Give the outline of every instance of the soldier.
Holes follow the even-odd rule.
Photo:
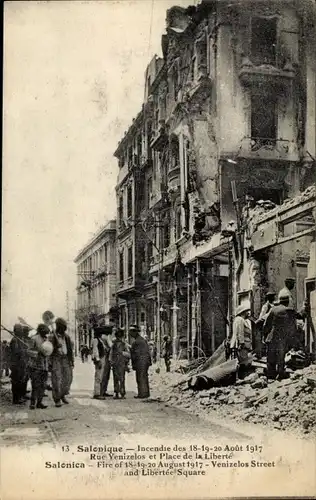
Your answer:
[[[138,325],[132,325],[129,331],[130,335],[135,339],[131,347],[131,353],[132,367],[136,374],[136,379],[138,390],[138,395],[134,397],[136,398],[142,399],[150,397],[150,394],[148,376],[148,370],[151,365],[151,358],[148,343],[141,337],[140,332]]]
[[[172,342],[169,336],[167,335],[166,334],[163,338],[164,342],[163,341],[162,356],[164,359],[167,373],[168,372],[170,372],[171,363],[172,349]]]
[[[285,290],[279,294],[279,305],[274,306],[271,310],[266,319],[263,332],[265,341],[267,345],[267,377],[272,379],[276,378],[281,379],[285,377],[285,356],[288,349],[290,340],[296,336],[296,312],[293,308],[289,307],[290,299],[288,292]]]
[[[280,301],[280,296],[284,296],[283,297],[287,296],[289,299],[289,306],[290,308],[294,308],[294,304],[293,297],[291,291],[294,289],[295,285],[295,279],[291,277],[285,279],[285,284],[284,288],[281,289],[278,296],[278,300]]]
[[[61,407],[62,403],[67,404],[69,403],[65,396],[69,393],[71,381],[71,372],[74,365],[74,355],[71,340],[69,336],[66,332],[67,328],[67,322],[61,318],[56,318],[56,330],[52,337],[52,342],[54,349],[51,357],[52,367],[52,390],[54,402],[56,407]]]
[[[249,319],[251,311],[250,303],[246,302],[238,306],[236,310],[236,315],[233,324],[233,333],[230,344],[231,351],[236,354],[240,365],[248,365],[250,361],[249,359],[249,355],[252,350],[252,336],[251,323]]]
[[[109,360],[111,367],[112,365],[114,384],[114,399],[118,399],[120,394],[122,399],[124,399],[126,394],[125,385],[125,380],[126,366],[130,357],[129,347],[124,338],[124,329],[118,328],[115,333],[115,337],[110,351]]]

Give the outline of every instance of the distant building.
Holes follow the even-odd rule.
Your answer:
[[[106,324],[110,323],[112,319],[112,314],[115,310],[116,300],[115,294],[116,290],[116,224],[116,220],[111,220],[94,236],[80,252],[74,261],[77,266],[77,301],[76,316],[79,346],[82,342],[90,345],[93,333],[93,327],[97,325]]]
[[[303,297],[315,221],[312,214],[313,193],[307,191],[307,202],[298,206],[278,229],[279,219],[275,220],[265,233],[266,218],[259,232],[251,224],[252,209],[263,212],[283,206],[285,199],[296,197],[315,181],[316,133],[316,74],[315,3],[310,0],[253,1],[204,0],[190,8],[173,7],[167,11],[166,32],[162,37],[163,58],[154,57],[148,66],[145,76],[144,103],[142,109],[120,142],[115,153],[119,163],[117,190],[118,210],[118,297],[123,325],[136,321],[149,327],[158,343],[164,333],[172,334],[175,355],[182,352],[211,354],[231,332],[232,321],[236,307],[241,301],[250,299],[254,313],[258,315],[268,287],[278,292],[287,276],[296,277],[295,302],[299,307]]]

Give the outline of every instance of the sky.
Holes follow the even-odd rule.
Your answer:
[[[147,64],[155,53],[161,56],[161,36],[165,29],[166,9],[176,4],[183,6],[194,4],[192,0],[167,0],[108,1],[5,2],[3,167],[2,252],[2,323],[11,326],[20,315],[32,325],[38,323],[44,310],[50,309],[57,315],[66,316],[66,294],[68,290],[70,317],[74,314],[75,302],[76,268],[73,261],[78,252],[98,229],[116,214],[115,188],[117,173],[117,162],[113,155],[119,141],[141,108],[144,91],[144,75]]]

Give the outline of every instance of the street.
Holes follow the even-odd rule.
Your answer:
[[[149,401],[134,400],[135,391],[134,372],[127,375],[127,400],[115,400],[111,398],[101,401],[91,399],[93,380],[93,363],[83,363],[77,358],[69,405],[55,409],[50,395],[45,399],[48,409],[30,411],[28,407],[11,406],[9,391],[5,390],[1,407],[1,471],[2,491],[7,493],[6,499],[32,489],[32,498],[65,498],[67,493],[67,498],[85,498],[92,488],[95,494],[92,498],[101,498],[105,482],[111,478],[113,487],[106,498],[140,498],[140,486],[146,488],[148,498],[160,498],[167,487],[175,496],[184,498],[197,486],[202,496],[216,496],[226,494],[229,487],[241,495],[246,493],[249,487],[258,494],[266,487],[273,485],[273,494],[285,494],[284,486],[294,464],[298,467],[305,466],[305,476],[297,479],[297,493],[310,492],[315,485],[308,484],[306,471],[313,468],[314,464],[306,461],[307,457],[311,457],[310,443],[275,434],[266,430],[261,434],[258,428],[234,426],[225,421],[203,420],[196,416],[168,406],[156,400],[154,393]],[[147,467],[140,462],[150,459],[149,447],[157,447],[158,453],[150,456],[170,472],[159,472],[159,477],[154,477],[152,471],[135,472],[138,467]],[[182,470],[181,477],[160,477],[173,471],[174,464]],[[20,473],[13,482],[10,472],[14,466]],[[227,481],[227,468],[232,459],[235,467],[229,471],[230,485]],[[285,480],[279,483],[275,479],[283,475]],[[214,491],[209,491],[211,482],[214,486]],[[111,379],[109,391],[113,390]],[[128,464],[133,465],[130,473]]]

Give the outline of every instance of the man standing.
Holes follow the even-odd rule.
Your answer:
[[[104,344],[105,350],[104,363],[104,367],[102,380],[101,387],[101,395],[104,397],[110,397],[111,395],[107,393],[108,385],[110,378],[111,371],[111,367],[109,359],[110,351],[112,344],[111,336],[113,331],[113,325],[106,325],[102,327],[102,340]]]
[[[118,328],[115,332],[115,338],[112,345],[110,352],[109,359],[110,364],[113,370],[114,388],[114,399],[119,399],[119,394],[123,400],[126,393],[125,386],[125,382],[126,366],[130,357],[130,354],[128,345],[124,339],[124,329]]]
[[[267,345],[267,377],[273,379],[277,377],[281,379],[285,377],[285,356],[289,346],[289,342],[291,338],[295,337],[296,331],[296,313],[294,309],[289,306],[289,297],[287,291],[285,291],[279,294],[279,300],[280,304],[273,307],[267,317],[264,326],[263,333],[265,341]]]
[[[67,324],[65,320],[61,318],[56,318],[56,331],[52,337],[52,342],[54,349],[51,357],[52,365],[52,392],[54,401],[56,407],[62,407],[62,402],[65,404],[69,404],[65,396],[69,393],[71,381],[71,374],[74,363],[74,355],[71,340],[69,336],[66,332],[67,328]]]
[[[95,366],[94,386],[94,390],[93,399],[104,399],[101,393],[102,391],[101,387],[103,378],[105,359],[105,351],[106,347],[102,338],[102,328],[96,327],[94,330],[94,338],[92,342],[92,359]]]
[[[138,325],[132,325],[129,330],[130,335],[135,339],[131,347],[131,353],[132,367],[136,374],[136,379],[138,390],[138,395],[134,398],[144,399],[150,396],[149,384],[148,375],[148,370],[151,365],[151,359],[150,352],[148,344],[145,339],[141,337],[140,332]]]
[[[50,332],[50,336],[52,337],[54,333],[55,327],[54,322],[55,324],[55,317],[53,313],[49,310],[48,310],[44,312],[42,316],[43,324],[45,324],[48,328]],[[48,364],[47,380],[45,385],[47,390],[52,390],[51,381],[51,359],[49,359]]]
[[[39,409],[44,409],[48,407],[42,403],[45,391],[45,386],[47,378],[48,364],[48,357],[43,353],[42,348],[43,343],[46,341],[50,331],[48,327],[44,324],[37,325],[38,326],[36,335],[31,338],[29,342],[29,373],[31,380],[32,389],[31,396],[30,409],[35,409],[35,407]]]
[[[168,372],[170,372],[171,363],[172,349],[172,342],[169,336],[167,335],[166,334],[163,338],[164,342],[163,341],[162,356],[164,359],[167,373]]]
[[[15,324],[13,330],[14,336],[10,343],[10,362],[11,376],[12,392],[13,404],[21,404],[25,402],[25,383],[27,375],[27,346],[23,338],[24,334],[23,327],[19,324]]]
[[[291,293],[294,288],[295,284],[295,279],[291,277],[285,279],[285,284],[284,288],[281,289],[278,296],[278,300],[280,301],[280,296],[284,296],[283,297],[287,296],[289,299],[289,306],[290,308],[294,308],[294,303],[292,293]]]

